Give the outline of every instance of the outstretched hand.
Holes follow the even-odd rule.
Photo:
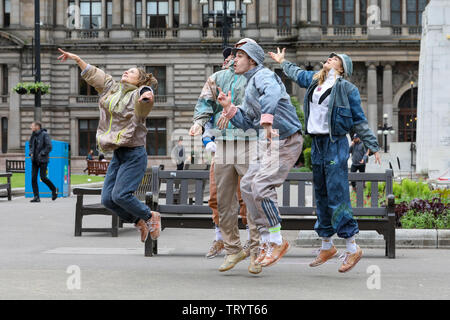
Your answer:
[[[381,165],[381,160],[379,152],[375,152],[373,155],[375,156],[375,163],[377,163]]]
[[[219,93],[219,95],[217,99],[224,109],[225,112],[229,112],[228,111],[231,106],[231,91],[228,92],[228,94],[225,94],[220,87],[218,87]]]
[[[76,61],[80,58],[77,55],[64,51],[60,48],[58,48],[61,54],[57,59],[61,61],[61,62],[65,62],[68,59],[70,59]]]
[[[276,62],[280,64],[285,61],[285,56],[286,48],[283,48],[280,52],[280,48],[277,48],[277,53],[271,52],[268,53],[271,58]]]

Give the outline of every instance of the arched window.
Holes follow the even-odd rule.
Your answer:
[[[417,111],[417,88],[413,88],[405,92],[400,98],[398,106],[399,110],[398,119],[398,142],[416,142],[416,133]]]

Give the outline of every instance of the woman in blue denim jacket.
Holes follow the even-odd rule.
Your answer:
[[[350,200],[347,163],[349,155],[349,146],[346,134],[352,131],[358,134],[366,147],[374,153],[376,162],[380,164],[379,148],[377,139],[369,127],[361,105],[360,95],[357,87],[348,81],[343,79],[344,76],[351,76],[353,68],[351,58],[344,54],[331,53],[320,71],[305,71],[294,64],[285,60],[285,49],[276,53],[268,52],[272,59],[281,64],[284,73],[301,87],[307,89],[304,101],[305,127],[305,133],[311,135],[313,139],[311,154],[314,188],[317,210],[317,221],[314,229],[322,239],[322,246],[317,257],[310,265],[312,267],[319,266],[336,255],[337,251],[332,242],[331,238],[336,232],[339,237],[346,239],[347,249],[339,272],[346,272],[353,268],[362,256],[362,250],[355,244],[355,235],[359,232],[358,225],[353,216]]]

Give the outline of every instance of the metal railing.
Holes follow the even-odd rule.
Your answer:
[[[68,29],[66,33],[66,38],[71,39],[97,39],[108,38],[109,36],[109,30],[105,29]]]
[[[170,37],[174,37],[174,38],[178,37],[178,29],[172,28],[148,28],[144,29],[135,29],[135,37],[139,38],[154,39],[166,39]]]

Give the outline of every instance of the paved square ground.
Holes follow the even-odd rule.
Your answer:
[[[258,276],[247,273],[248,260],[241,262],[233,269],[225,273],[218,272],[223,256],[210,260],[204,258],[214,236],[213,230],[187,229],[167,229],[162,232],[159,243],[161,254],[155,257],[143,257],[143,245],[139,240],[139,233],[130,225],[119,231],[119,237],[113,239],[109,234],[87,233],[80,237],[74,237],[75,197],[59,199],[53,202],[49,199],[41,199],[41,203],[33,204],[27,199],[18,197],[9,202],[0,198],[0,299],[231,299],[450,299],[450,250],[416,249],[397,250],[397,259],[384,258],[384,249],[364,249],[364,257],[354,270],[346,274],[339,274],[337,270],[341,262],[337,259],[317,268],[309,268],[308,263],[315,257],[310,248],[293,247],[286,256],[276,265],[266,269]],[[111,223],[109,217],[85,217],[84,224],[89,227],[104,227]],[[284,236],[293,242],[298,232],[283,232]],[[99,197],[93,196],[88,200],[94,202],[99,201]],[[80,289],[72,288],[79,283]],[[240,234],[246,239],[245,231]]]

